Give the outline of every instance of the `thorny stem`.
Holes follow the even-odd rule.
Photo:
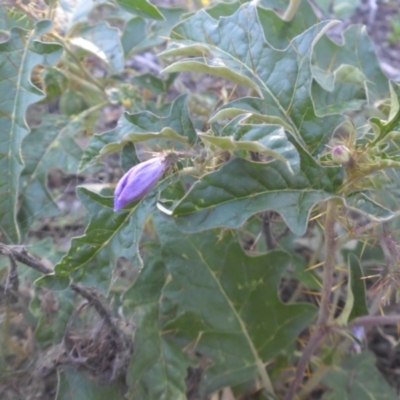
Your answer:
[[[285,398],[285,400],[293,400],[302,381],[309,361],[316,350],[331,328],[328,327],[330,316],[331,295],[335,268],[335,254],[336,248],[335,225],[337,213],[337,205],[334,198],[328,201],[324,228],[325,232],[325,252],[326,252],[323,277],[323,284],[321,296],[321,300],[315,332],[312,335],[303,351],[302,355],[297,365],[295,377],[290,386]]]
[[[309,361],[321,342],[325,338],[326,332],[323,330],[317,329],[311,337],[303,351],[302,356],[299,361],[296,370],[295,378],[292,382],[286,395],[285,400],[293,400],[296,394],[298,388],[301,383]]]
[[[325,229],[325,252],[326,252],[323,276],[323,285],[321,295],[321,302],[320,304],[317,322],[317,326],[321,328],[325,327],[329,320],[330,314],[331,294],[333,285],[335,266],[336,239],[335,236],[335,225],[337,213],[336,199],[328,200],[324,231]]]

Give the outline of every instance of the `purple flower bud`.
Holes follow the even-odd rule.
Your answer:
[[[345,164],[349,162],[351,158],[351,154],[349,149],[346,146],[342,145],[336,145],[332,150],[332,158],[335,163],[340,164]]]
[[[114,211],[119,211],[129,204],[142,198],[152,190],[156,185],[171,164],[172,158],[168,156],[163,156],[150,159],[135,166],[125,173],[116,186],[114,204]]]

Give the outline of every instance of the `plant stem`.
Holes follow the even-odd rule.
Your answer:
[[[291,0],[290,3],[283,16],[283,20],[288,22],[292,20],[294,17],[301,3],[301,0]]]
[[[351,327],[361,326],[366,327],[370,327],[378,325],[385,325],[400,324],[400,315],[382,315],[378,316],[363,316],[355,319],[348,325]]]
[[[335,269],[335,260],[336,244],[335,225],[337,213],[337,206],[335,198],[328,201],[324,228],[325,232],[325,252],[326,252],[323,277],[323,285],[321,295],[321,299],[315,331],[310,338],[297,365],[295,377],[290,386],[285,398],[285,400],[293,400],[296,394],[298,388],[303,380],[304,374],[310,359],[322,341],[330,330],[328,325],[330,317],[331,294],[333,285],[333,277]]]
[[[325,230],[325,252],[326,252],[323,276],[323,285],[321,295],[321,300],[317,322],[317,326],[321,328],[325,327],[329,321],[330,314],[331,296],[335,267],[335,254],[336,250],[335,225],[337,213],[337,207],[335,198],[328,201],[324,230]]]
[[[318,328],[311,337],[303,351],[302,356],[299,361],[296,370],[295,378],[292,382],[286,395],[285,400],[293,400],[296,394],[297,390],[301,383],[309,361],[321,342],[324,338],[327,332]]]

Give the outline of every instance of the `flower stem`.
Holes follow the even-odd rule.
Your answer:
[[[337,214],[337,206],[335,198],[328,201],[324,228],[325,232],[325,260],[323,278],[323,285],[321,295],[321,299],[316,326],[316,329],[310,338],[297,365],[295,377],[290,386],[285,398],[285,400],[293,400],[302,381],[309,361],[318,347],[330,330],[328,325],[330,318],[331,294],[332,290],[335,267],[336,237],[335,232],[335,225]]]

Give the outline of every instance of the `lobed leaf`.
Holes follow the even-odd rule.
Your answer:
[[[366,31],[365,26],[350,26],[343,34],[343,44],[338,44],[325,36],[315,45],[313,63],[313,74],[315,81],[311,89],[318,115],[324,115],[331,112],[348,111],[352,109],[360,109],[362,104],[368,103],[373,106],[376,102],[381,101],[389,95],[388,80],[381,70],[379,61],[376,55],[374,46]],[[339,76],[339,82],[335,82],[338,78],[338,70],[345,68],[352,68],[353,77],[347,77],[347,82],[343,82],[343,78]],[[354,97],[364,101],[354,103]],[[326,108],[330,104],[331,110]]]
[[[77,237],[72,240],[71,246],[68,252],[55,267],[54,274],[43,277],[37,282],[41,285],[57,290],[64,290],[69,284],[71,278],[89,285],[94,285],[107,292],[115,264],[120,257],[124,257],[140,268],[143,263],[138,249],[139,243],[146,219],[156,208],[156,196],[150,194],[144,199],[133,204],[130,210],[118,212],[114,212],[113,198],[100,195],[80,186],[77,191],[80,199],[90,215],[90,222],[83,236]]]
[[[125,26],[122,35],[121,40],[126,58],[163,44],[170,35],[171,30],[174,25],[179,22],[180,18],[185,12],[186,10],[182,8],[170,8],[158,7],[164,18],[164,20],[147,20],[143,17],[137,16],[130,19]]]
[[[68,40],[74,45],[97,56],[108,64],[114,72],[122,72],[124,69],[124,55],[119,36],[119,30],[115,28],[110,27],[107,22],[102,22],[92,26],[82,26],[74,31],[75,37]]]
[[[186,98],[188,96],[184,95],[179,97],[172,103],[169,114],[165,117],[159,117],[147,111],[134,114],[125,114],[120,120],[116,129],[102,134],[98,134],[94,135],[83,155],[79,170],[82,170],[96,163],[110,153],[118,151],[122,149],[124,145],[130,142],[139,142],[154,139],[168,139],[180,142],[193,144],[197,136],[188,112]]]
[[[241,383],[252,381],[260,376],[264,379],[266,362],[275,356],[295,340],[297,336],[310,322],[315,314],[315,308],[308,304],[300,304],[286,305],[281,302],[278,295],[278,289],[283,271],[290,261],[290,257],[286,252],[276,251],[256,257],[249,257],[243,250],[235,235],[226,234],[218,237],[216,232],[209,231],[190,235],[184,234],[176,228],[171,220],[155,214],[154,221],[162,246],[162,257],[170,276],[163,290],[162,301],[162,312],[166,322],[164,331],[173,332],[173,338],[203,356],[212,360],[212,364],[205,372],[201,385],[203,392],[209,393],[227,386],[235,386]]]
[[[64,116],[47,114],[43,119],[41,125],[33,129],[24,141],[22,145],[22,153],[25,163],[25,167],[21,176],[21,189],[22,199],[18,216],[25,231],[30,228],[34,221],[39,218],[50,217],[58,214],[59,210],[47,188],[47,175],[51,169],[58,168],[68,174],[75,174],[77,171],[82,153],[81,149],[74,140],[75,135],[84,130],[84,125],[85,119],[83,115],[72,120]]]
[[[227,151],[240,150],[253,151],[270,156],[285,163],[292,172],[299,172],[300,166],[300,157],[294,145],[288,140],[283,127],[274,125],[245,123],[249,116],[245,114],[235,118],[222,129],[218,136],[203,134],[199,134],[200,138],[205,142],[211,143],[217,147]]]
[[[25,120],[25,114],[28,106],[42,99],[44,95],[31,81],[31,75],[35,66],[39,64],[46,65],[54,65],[62,54],[62,48],[59,44],[41,42],[40,37],[48,32],[52,25],[50,21],[41,21],[36,24],[35,30],[27,31],[16,27],[11,29],[9,39],[0,44],[0,91],[2,98],[0,105],[0,168],[1,172],[0,177],[0,229],[6,241],[18,243],[20,239],[20,233],[17,221],[18,196],[20,176],[24,166],[21,154],[21,145],[23,140],[30,132]]]
[[[200,11],[190,18],[177,25],[173,30],[171,36],[174,43],[171,48],[164,52],[162,56],[192,56],[176,62],[166,68],[164,72],[193,71],[200,71],[223,77],[248,86],[255,90],[261,98],[260,102],[263,108],[267,110],[266,115],[282,120],[287,128],[300,144],[307,145],[312,153],[321,151],[325,143],[330,139],[335,128],[342,120],[342,116],[333,116],[318,118],[314,111],[314,107],[311,96],[311,88],[313,77],[311,62],[314,46],[332,23],[322,22],[311,27],[295,37],[284,50],[276,50],[265,40],[263,27],[260,21],[262,16],[253,3],[246,3],[232,15],[215,20],[204,11]]]
[[[252,162],[238,158],[232,160],[217,171],[203,176],[177,205],[173,213],[176,218],[177,225],[186,232],[196,232],[217,227],[239,228],[252,215],[262,211],[273,210],[280,214],[288,226],[295,234],[300,236],[305,233],[310,213],[313,207],[319,202],[335,196],[336,191],[340,184],[340,180],[337,176],[341,168],[325,168],[316,163],[312,157],[302,151],[300,155],[301,161],[301,170],[297,175],[292,175],[285,166],[275,161],[265,164]]]

